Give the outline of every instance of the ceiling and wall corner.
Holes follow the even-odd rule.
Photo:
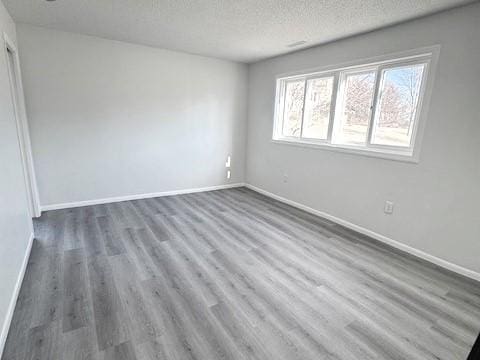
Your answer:
[[[73,1],[17,0],[2,0],[16,22],[65,31],[180,51],[207,56],[248,63],[329,42],[361,33],[367,32],[473,2],[476,0],[307,0],[303,1],[279,0],[189,0],[182,1],[152,0],[77,0]]]

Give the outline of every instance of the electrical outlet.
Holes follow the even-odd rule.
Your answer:
[[[227,179],[230,179],[231,177],[231,172],[229,169],[227,172]]]
[[[231,156],[228,156],[225,165],[226,168],[230,168],[231,166]]]
[[[283,182],[286,183],[288,182],[288,174],[284,173],[283,176]]]
[[[392,214],[394,209],[394,203],[391,201],[386,201],[385,204],[384,209],[384,213],[387,214]]]

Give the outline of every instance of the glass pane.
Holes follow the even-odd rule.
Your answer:
[[[371,108],[374,94],[375,82],[375,71],[346,75],[344,83],[343,95],[343,104],[337,115],[338,122],[335,126],[332,141],[337,144],[358,145],[364,145],[366,142],[369,122],[371,117]]]
[[[416,110],[420,93],[421,84],[424,68],[424,64],[385,70],[383,73],[383,79],[380,91],[380,99],[376,113],[377,113],[372,135],[372,144],[409,147],[410,145]]]
[[[302,111],[304,98],[305,80],[286,82],[284,111],[282,135],[287,136],[299,137],[302,119]]]
[[[327,139],[333,85],[333,77],[326,78],[312,79],[307,81],[307,88],[305,104],[305,112],[304,117],[302,137],[318,139]]]

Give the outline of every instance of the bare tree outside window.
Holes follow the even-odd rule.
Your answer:
[[[379,103],[373,131],[372,143],[382,145],[405,146],[409,146],[411,141],[413,127],[420,91],[424,65],[416,65],[408,67],[389,69],[384,71]]]
[[[305,83],[302,79],[301,81],[294,81],[286,83],[285,98],[285,104],[283,124],[283,132],[284,136],[295,137],[300,137],[300,132],[302,120],[302,116],[304,97]]]
[[[305,111],[303,123],[303,135],[305,138],[316,139],[327,139],[331,106],[332,93],[333,89],[333,77],[311,79],[307,81],[307,90],[305,104]]]
[[[339,144],[358,145],[362,145],[366,143],[368,131],[368,127],[371,116],[371,109],[373,100],[376,76],[374,71],[371,72],[350,74],[346,75],[345,84],[343,107],[340,113],[341,118],[341,122],[334,133],[333,141]]]

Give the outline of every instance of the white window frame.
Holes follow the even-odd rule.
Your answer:
[[[272,140],[275,143],[310,147],[395,160],[418,163],[419,159],[421,143],[426,122],[428,107],[433,86],[433,76],[439,56],[440,46],[436,46],[406,51],[400,53],[390,54],[343,64],[279,75],[276,78],[276,90],[273,133]],[[423,64],[424,68],[417,106],[413,124],[411,139],[409,147],[373,144],[373,132],[377,116],[376,111],[379,101],[379,93],[382,86],[383,74],[387,69],[413,65]],[[333,90],[331,102],[329,123],[327,139],[314,139],[302,137],[306,98],[304,94],[304,102],[300,127],[300,137],[282,136],[283,124],[285,95],[285,86],[287,82],[301,80],[305,82],[305,94],[307,90],[307,81],[316,78],[326,78],[333,77]],[[341,109],[343,99],[338,95],[343,93],[342,88],[346,75],[375,70],[375,86],[366,144],[361,146],[332,143],[332,135],[335,130],[334,125],[339,126],[339,118],[335,115],[336,110]]]

